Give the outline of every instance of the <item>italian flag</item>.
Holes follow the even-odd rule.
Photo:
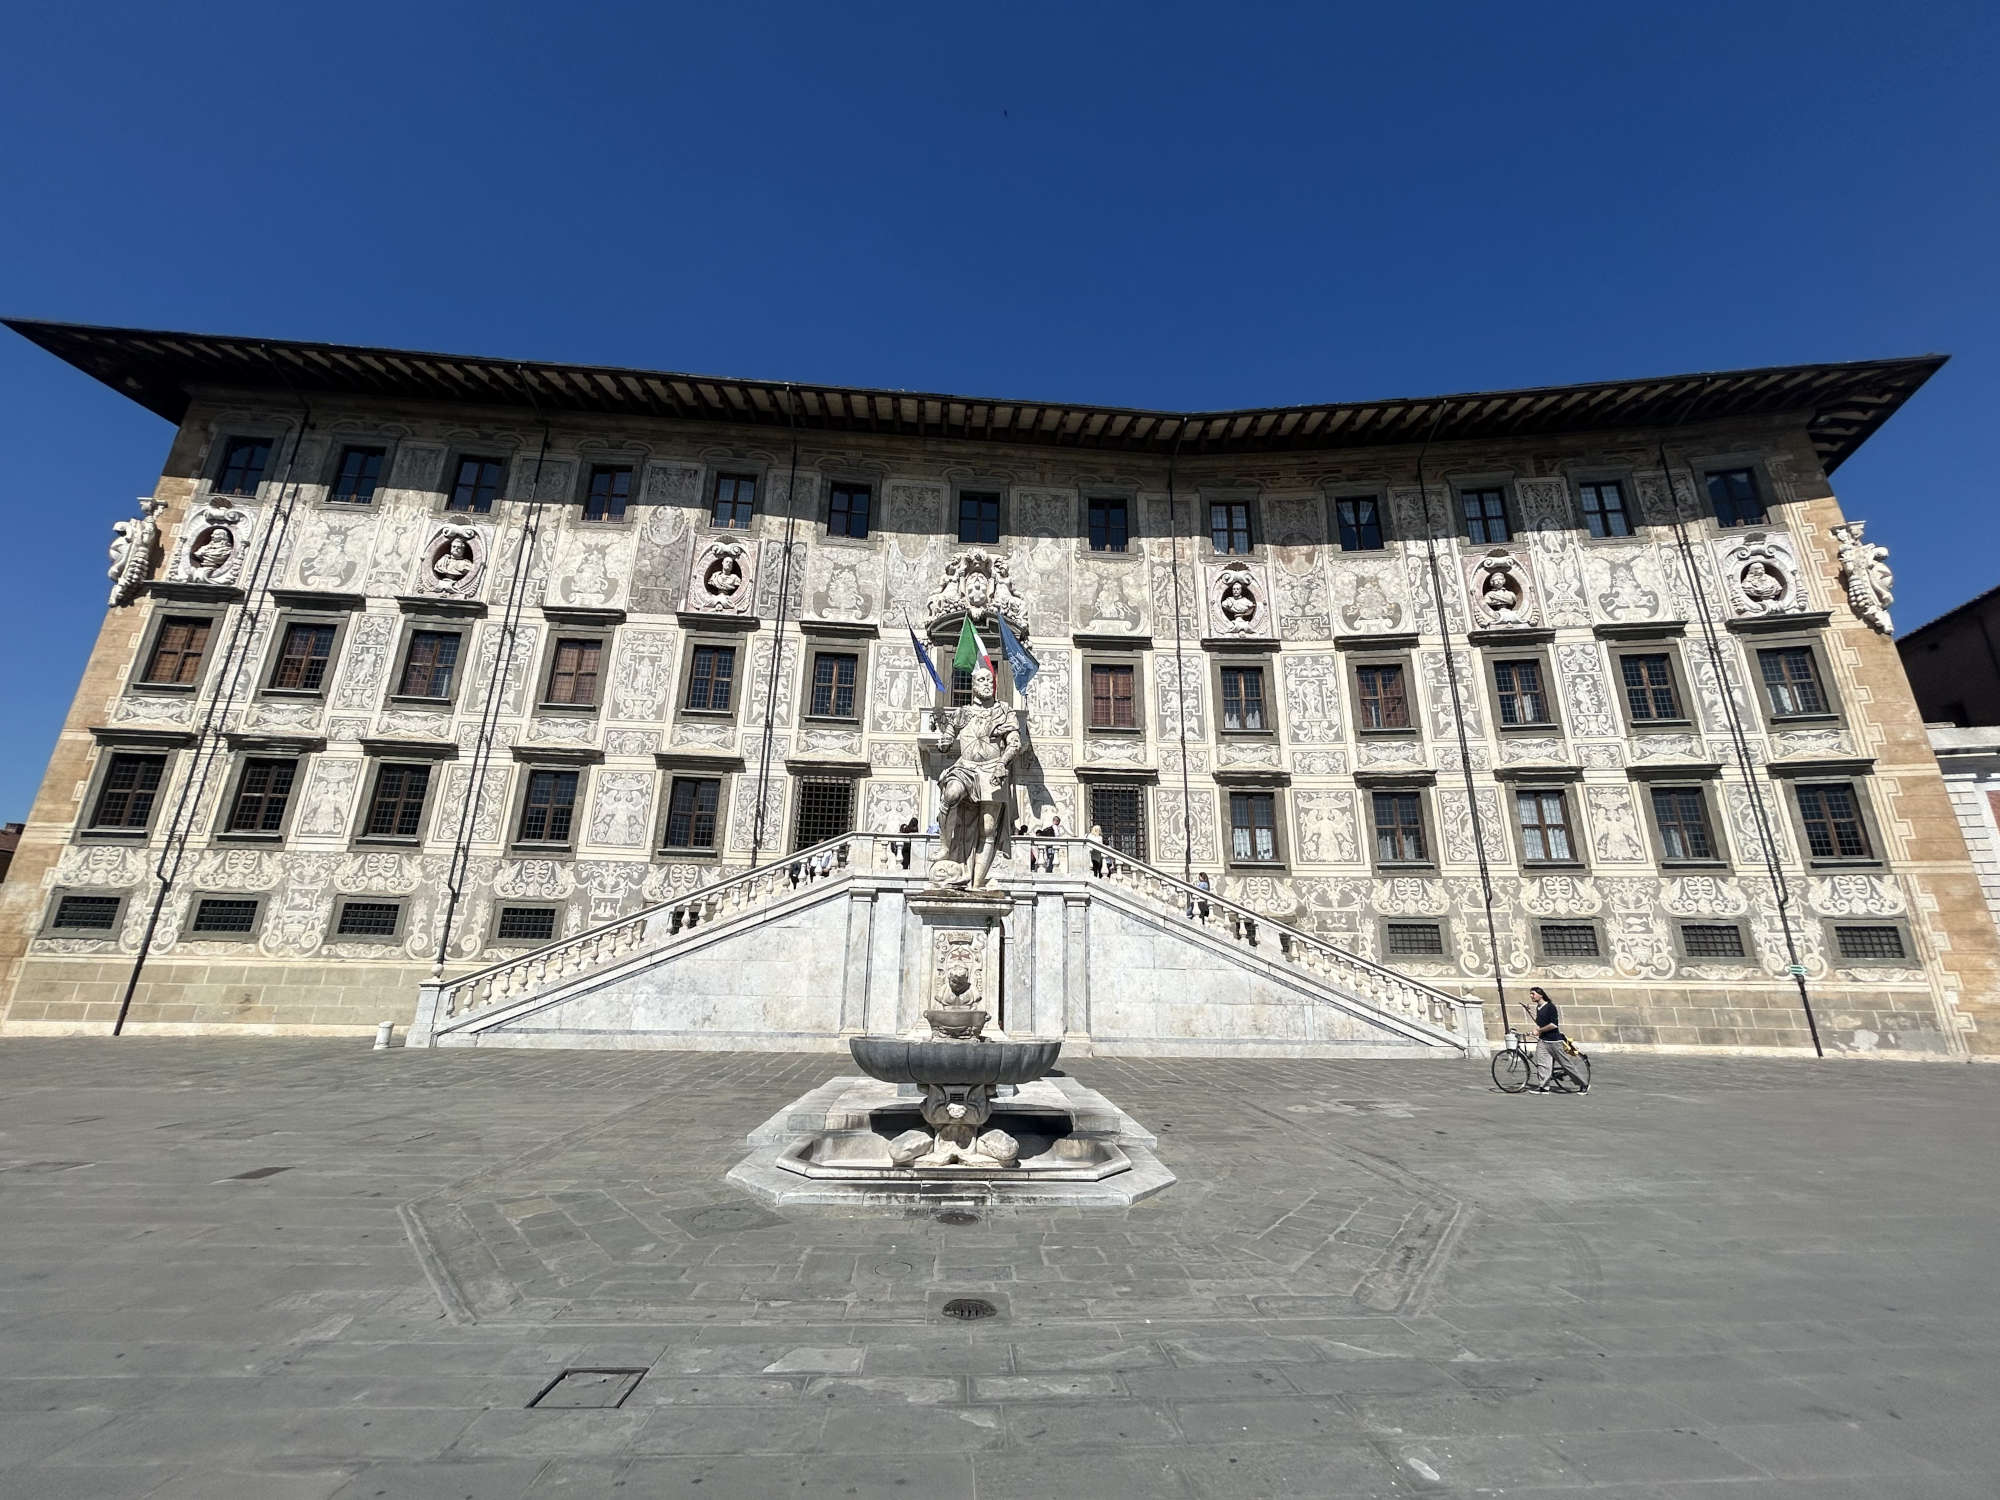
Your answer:
[[[997,676],[991,657],[979,640],[968,618],[963,620],[953,662],[954,670],[972,671],[975,666],[982,664]]]

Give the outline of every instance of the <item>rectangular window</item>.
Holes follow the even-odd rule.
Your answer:
[[[1827,699],[1820,681],[1813,651],[1807,646],[1761,649],[1757,654],[1772,713],[1776,717],[1821,715],[1829,712]]]
[[[397,931],[401,910],[401,903],[348,900],[342,905],[335,929],[335,937],[393,937]]]
[[[1493,663],[1500,722],[1505,727],[1543,726],[1552,722],[1543,680],[1542,664],[1535,660],[1501,661]]]
[[[1873,856],[1852,784],[1844,782],[1829,783],[1801,783],[1796,788],[1796,796],[1810,854],[1816,859],[1866,859]]]
[[[1706,814],[1706,800],[1702,791],[1694,787],[1654,787],[1652,791],[1652,802],[1664,856],[1668,861],[1708,861],[1717,857]]]
[[[214,488],[217,494],[254,497],[263,478],[272,448],[272,441],[261,438],[232,438],[226,444]]]
[[[490,513],[495,499],[499,496],[504,470],[502,460],[468,456],[460,458],[452,489],[446,503],[446,510],[483,514]]]
[[[1894,926],[1876,926],[1836,925],[1834,929],[1839,956],[1843,959],[1876,960],[1900,960],[1907,955],[1901,930]]]
[[[718,474],[715,479],[711,502],[711,525],[733,529],[748,529],[754,510],[757,482],[754,476],[735,474]]]
[[[1709,472],[1706,477],[1707,490],[1719,525],[1725,527],[1766,524],[1766,508],[1760,495],[1754,471],[1747,467]]]
[[[549,907],[501,907],[496,923],[495,936],[499,942],[548,942],[554,938],[556,912]]]
[[[631,494],[634,471],[630,466],[595,465],[591,468],[581,519],[588,521],[618,521],[624,519]]]
[[[1428,862],[1420,794],[1414,791],[1378,791],[1373,794],[1373,810],[1377,861],[1386,864],[1412,864]]]
[[[692,654],[685,709],[692,712],[725,714],[731,711],[736,648],[732,646],[696,645]]]
[[[60,900],[50,926],[55,930],[70,931],[111,932],[115,930],[122,898],[114,896],[65,895]]]
[[[148,828],[166,763],[164,755],[121,753],[112,754],[99,789],[90,825],[94,830],[143,831]]]
[[[1224,667],[1220,672],[1223,728],[1227,730],[1262,731],[1267,729],[1264,704],[1264,681],[1262,668],[1238,668]]]
[[[1746,956],[1741,929],[1733,924],[1688,924],[1680,926],[1683,947],[1690,958],[1722,958],[1739,959]]]
[[[170,617],[163,619],[140,682],[147,685],[190,686],[196,682],[214,622],[206,617]]]
[[[855,654],[822,652],[814,656],[810,711],[813,717],[847,719],[856,718],[856,687],[859,657]]]
[[[1490,545],[1506,543],[1512,538],[1506,513],[1504,491],[1498,488],[1483,488],[1461,491],[1461,501],[1468,540],[1475,544]]]
[[[253,758],[245,762],[226,826],[226,832],[274,834],[282,831],[285,813],[296,776],[298,762],[294,759]]]
[[[603,641],[591,638],[562,638],[557,641],[552,658],[549,682],[545,702],[552,705],[579,707],[595,706],[598,700],[601,661],[604,647]]]
[[[251,933],[254,929],[259,903],[256,898],[229,898],[205,897],[199,900],[190,928],[192,934],[238,935]]]
[[[1442,927],[1435,923],[1408,923],[1393,922],[1385,924],[1386,949],[1390,956],[1441,956],[1444,952]]]
[[[371,837],[413,838],[418,835],[430,777],[430,769],[427,765],[385,764],[379,768],[364,830],[365,835]]]
[[[813,778],[800,780],[795,820],[793,847],[796,852],[853,830],[854,782],[845,778]]]
[[[969,705],[974,701],[971,670],[953,667],[950,675],[949,706],[956,707]]]
[[[1111,849],[1138,860],[1147,859],[1143,787],[1101,784],[1090,788],[1090,814],[1093,826],[1101,831],[1101,841]]]
[[[963,543],[997,543],[999,536],[1000,495],[996,492],[962,491],[959,496],[958,523],[958,540]]]
[[[416,698],[447,699],[451,697],[462,637],[456,632],[418,630],[411,633],[403,672],[398,685],[398,696]]]
[[[1235,861],[1270,862],[1277,860],[1275,825],[1275,797],[1273,793],[1232,791],[1229,795],[1232,849],[1232,857]]]
[[[1679,722],[1684,718],[1675,687],[1669,657],[1664,653],[1626,655],[1620,658],[1620,670],[1629,716],[1634,723],[1666,721]]]
[[[1357,693],[1360,727],[1366,730],[1408,730],[1411,726],[1402,665],[1364,665],[1356,669]]]
[[[1521,789],[1515,794],[1524,861],[1532,863],[1566,863],[1575,860],[1574,847],[1568,822],[1566,793],[1557,789]]]
[[[306,693],[317,693],[323,688],[337,627],[327,623],[291,623],[286,629],[269,684],[270,690]]]
[[[1089,547],[1092,551],[1127,552],[1129,545],[1128,501],[1121,497],[1093,497],[1088,502]]]
[[[1587,529],[1592,538],[1627,537],[1633,533],[1622,485],[1614,480],[1580,485],[1581,504]]]
[[[523,843],[567,844],[570,839],[579,782],[579,772],[538,768],[529,773],[522,809],[517,841]]]
[[[1379,502],[1375,497],[1336,500],[1335,505],[1340,547],[1344,552],[1382,550],[1384,545]]]
[[[870,487],[837,482],[831,486],[829,504],[828,535],[862,539],[869,535],[872,492]]]
[[[1544,923],[1539,925],[1539,939],[1542,952],[1547,958],[1594,958],[1600,956],[1600,947],[1596,928],[1589,924]]]
[[[1250,513],[1250,506],[1243,502],[1213,502],[1210,507],[1210,521],[1213,551],[1219,554],[1248,554],[1252,551]]]
[[[713,850],[717,843],[717,823],[721,783],[719,778],[675,777],[671,784],[668,813],[663,839],[663,848],[673,850]]]
[[[1090,670],[1091,692],[1090,727],[1104,729],[1137,729],[1134,688],[1136,668],[1128,664],[1093,663]]]
[[[378,488],[386,452],[383,448],[350,446],[343,449],[328,496],[330,501],[363,505],[372,503]]]

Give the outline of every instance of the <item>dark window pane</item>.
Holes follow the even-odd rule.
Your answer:
[[[1442,930],[1440,925],[1432,923],[1387,923],[1385,927],[1386,947],[1390,956],[1438,956],[1444,953]]]
[[[1422,816],[1420,794],[1413,792],[1378,792],[1373,793],[1373,809],[1377,860],[1383,863],[1424,863],[1428,858]]]
[[[1137,727],[1134,692],[1135,668],[1130,665],[1094,663],[1091,668],[1091,724],[1092,728],[1131,729]]]
[[[949,706],[955,707],[970,705],[974,700],[972,674],[970,670],[953,667],[950,678]]]
[[[318,692],[324,683],[336,630],[332,624],[293,623],[287,627],[273,671],[270,688],[283,691]]]
[[[1551,958],[1568,957],[1597,957],[1601,951],[1595,927],[1587,924],[1567,924],[1545,923],[1540,925],[1540,939],[1543,953]]]
[[[795,851],[850,832],[853,828],[854,782],[844,778],[800,779],[795,819],[793,846]]]
[[[1107,498],[1098,497],[1089,500],[1089,544],[1092,551],[1127,552],[1129,543],[1128,502],[1123,498]]]
[[[1211,506],[1211,531],[1213,550],[1218,553],[1248,554],[1252,549],[1249,504],[1240,502],[1213,502]]]
[[[830,535],[864,539],[869,534],[872,493],[870,487],[836,483],[830,489],[828,529]]]
[[[1706,480],[1709,496],[1719,524],[1725,527],[1765,524],[1767,517],[1765,506],[1759,492],[1754,471],[1745,468],[1710,472]]]
[[[1523,789],[1516,793],[1517,813],[1522,840],[1523,860],[1529,862],[1569,862],[1575,858],[1567,816],[1567,800],[1564,792],[1552,789]]]
[[[228,495],[254,496],[263,478],[272,447],[271,440],[258,438],[233,438],[225,445],[221,464],[214,487],[217,493]]]
[[[1583,512],[1589,534],[1594,537],[1624,537],[1633,534],[1621,484],[1607,481],[1581,485],[1580,492]]]
[[[958,541],[969,543],[998,543],[1000,497],[997,492],[962,491],[959,497]]]
[[[258,759],[246,760],[226,827],[229,832],[277,833],[282,831],[285,812],[296,775],[298,762],[293,759]]]
[[[91,822],[91,828],[111,830],[143,830],[148,827],[165,766],[165,756],[116,752],[112,755],[100,787]]]
[[[734,646],[695,646],[692,656],[685,708],[691,711],[707,713],[728,713],[733,700]]]
[[[592,466],[581,519],[596,521],[614,521],[624,519],[631,493],[633,470],[629,466]]]
[[[1365,729],[1407,729],[1411,727],[1402,666],[1398,665],[1360,666],[1356,672],[1361,727]]]
[[[1684,924],[1681,929],[1683,944],[1688,955],[1693,958],[1740,958],[1746,956],[1741,929],[1732,924]]]
[[[399,689],[399,696],[443,699],[451,696],[454,674],[462,637],[454,632],[418,631],[412,633]]]
[[[1092,824],[1101,830],[1103,843],[1112,849],[1138,860],[1147,859],[1143,788],[1101,784],[1090,787],[1090,813]]]
[[[502,941],[548,942],[555,936],[555,910],[547,908],[525,907],[502,907],[496,925],[496,939]]]
[[[463,457],[459,462],[452,490],[446,504],[447,510],[489,514],[502,486],[503,464],[499,460],[476,457]]]
[[[518,842],[568,844],[570,837],[579,780],[578,772],[542,769],[530,772],[522,812]]]
[[[1220,671],[1223,724],[1224,730],[1261,731],[1267,728],[1264,707],[1263,672],[1261,668],[1225,668]]]
[[[754,508],[757,481],[754,476],[719,474],[716,478],[712,497],[711,520],[714,526],[741,529],[749,527]]]
[[[1773,714],[1779,716],[1822,714],[1828,712],[1827,700],[1819,680],[1814,653],[1810,648],[1801,646],[1767,649],[1758,651],[1760,671],[1765,683]]]
[[[66,895],[61,898],[51,925],[56,930],[110,932],[115,929],[121,898],[113,896]]]
[[[393,936],[396,932],[401,910],[399,903],[382,902],[348,901],[342,906],[336,929],[336,936]]]
[[[1345,551],[1382,550],[1384,545],[1378,501],[1373,498],[1337,499],[1336,506],[1340,547]]]
[[[1716,856],[1706,816],[1705,797],[1698,788],[1653,788],[1652,799],[1664,857],[1669,860],[1710,860]]]
[[[1905,957],[1905,946],[1900,929],[1894,926],[1855,926],[1839,925],[1834,928],[1839,956],[1844,959],[1901,959]]]
[[[254,898],[210,898],[199,900],[190,930],[194,934],[247,934],[254,930],[259,902]]]
[[[1545,725],[1551,722],[1548,699],[1544,690],[1542,669],[1540,661],[1504,661],[1493,663],[1500,719],[1503,727]]]
[[[546,703],[568,706],[595,706],[598,696],[603,641],[594,639],[559,639],[553,652]]]
[[[1852,786],[1847,783],[1812,783],[1797,786],[1797,797],[1810,853],[1816,858],[1869,858],[1871,850]]]
[[[1626,655],[1619,660],[1622,682],[1630,715],[1635,722],[1658,721],[1678,721],[1683,717],[1675,689],[1669,659],[1665,654]]]
[[[187,686],[197,682],[201,662],[214,624],[211,619],[200,617],[167,617],[162,622],[156,635],[152,652],[141,680],[147,684]]]
[[[720,785],[719,779],[681,777],[673,780],[670,794],[669,811],[663,843],[665,848],[709,850],[715,849]]]
[[[348,447],[343,450],[329,494],[330,500],[346,503],[370,504],[376,495],[386,451],[382,448]]]
[[[851,719],[856,717],[856,683],[859,658],[854,654],[821,652],[814,657],[810,712],[815,717]]]
[[[418,834],[430,776],[429,766],[385,764],[379,770],[367,820],[364,826],[367,836],[411,838]]]
[[[1468,540],[1476,544],[1499,544],[1509,541],[1511,535],[1506,514],[1503,491],[1497,488],[1461,491],[1461,498]]]
[[[1260,792],[1231,792],[1230,799],[1232,858],[1237,861],[1274,861],[1277,857],[1275,842],[1275,799],[1273,794]]]

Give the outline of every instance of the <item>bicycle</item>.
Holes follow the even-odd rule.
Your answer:
[[[1491,1070],[1495,1085],[1504,1092],[1515,1094],[1527,1089],[1533,1076],[1535,1053],[1520,1033],[1511,1030],[1506,1033],[1506,1046],[1493,1054]],[[1578,1049],[1573,1056],[1560,1052],[1555,1059],[1549,1083],[1550,1091],[1582,1093],[1589,1088],[1590,1066],[1588,1055]]]

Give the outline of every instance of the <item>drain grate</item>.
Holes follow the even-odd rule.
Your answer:
[[[563,1371],[545,1386],[528,1404],[529,1409],[596,1409],[617,1408],[627,1399],[645,1373],[645,1369],[601,1369],[573,1368]]]
[[[985,1299],[968,1297],[951,1299],[945,1302],[940,1309],[943,1316],[964,1321],[976,1321],[996,1316],[998,1311],[995,1304]]]
[[[247,1181],[262,1180],[293,1169],[289,1166],[264,1166],[231,1176],[219,1181]]]
[[[963,1210],[946,1210],[935,1214],[935,1221],[940,1224],[951,1226],[968,1226],[977,1224],[981,1221],[977,1214]]]

